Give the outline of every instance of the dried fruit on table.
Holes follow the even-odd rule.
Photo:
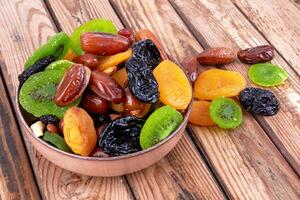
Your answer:
[[[54,115],[43,115],[39,118],[45,125],[52,124],[53,124],[57,126],[59,122],[59,118],[58,118]]]
[[[268,87],[272,86],[276,86],[282,84],[288,77],[288,75],[286,71],[278,66],[275,65],[270,63],[260,63],[258,64],[252,65],[249,70],[248,73],[249,78],[256,84],[262,86]]]
[[[160,99],[164,104],[169,105],[177,109],[186,109],[190,102],[192,98],[192,89],[190,84],[185,74],[181,68],[174,63],[168,60],[164,60],[155,68],[153,72],[156,79],[158,83],[159,88],[158,88],[160,95]]]
[[[162,60],[164,60],[168,59],[168,57],[165,52],[160,42],[154,33],[148,29],[140,29],[136,34],[135,38],[137,42],[138,41],[148,39],[150,39],[155,45],[158,49],[160,53],[160,57],[161,55]]]
[[[92,152],[96,145],[97,139],[96,131],[92,119],[84,109],[77,107],[71,107],[65,114],[63,120],[64,121],[63,132],[65,140],[68,145],[72,150],[74,153],[79,154],[83,156],[87,156]]]
[[[51,144],[61,150],[67,152],[71,153],[72,151],[63,138],[59,135],[58,134],[47,131],[46,131],[44,135],[43,136],[43,140]]]
[[[195,56],[189,56],[185,58],[181,63],[181,65],[186,74],[191,81],[192,82],[194,82],[196,79],[199,73],[198,67],[200,67],[200,65],[197,60],[197,57]]]
[[[123,87],[126,81],[128,80],[127,75],[126,68],[124,68],[126,67],[122,68],[114,73],[112,76],[118,83],[119,85]]]
[[[201,100],[212,100],[220,96],[229,97],[237,96],[241,90],[245,88],[246,86],[246,81],[245,79],[240,73],[232,71],[216,69],[213,69],[205,71],[199,75],[195,83],[194,88],[195,97],[196,97]]]
[[[124,93],[121,86],[110,76],[102,72],[96,71],[92,71],[89,86],[92,91],[100,97],[109,101],[117,104],[122,102],[124,97]]]
[[[101,32],[115,34],[117,33],[117,29],[116,28],[112,22],[106,19],[95,19],[84,23],[80,26],[75,29],[70,37],[71,39],[71,45],[72,49],[77,55],[81,55],[83,52],[82,48],[81,50],[80,37],[81,35],[86,32]]]
[[[173,132],[181,123],[183,119],[183,118],[180,112],[169,106],[163,106],[154,111],[148,118],[145,123],[142,129],[140,137],[140,144],[143,149],[145,149],[149,148],[163,140]]]
[[[118,34],[127,38],[128,38],[132,43],[134,39],[133,34],[133,33],[132,29],[128,28],[122,28],[124,29],[120,29],[118,32]]]
[[[65,106],[70,104],[80,97],[84,91],[88,84],[90,79],[91,73],[90,69],[80,64],[74,64],[66,71],[62,79],[57,87],[54,98],[54,102],[59,106]]]
[[[273,46],[269,45],[262,45],[256,47],[244,49],[245,50],[240,50],[238,53],[238,57],[241,62],[248,64],[253,64],[266,62],[272,60],[274,57],[274,50]]]
[[[82,34],[80,39],[81,41],[81,46],[84,51],[88,53],[104,56],[114,55],[115,54],[126,51],[129,47],[130,47],[131,43],[128,38],[119,35],[115,35],[106,33],[94,32],[87,32],[83,34]]]
[[[125,63],[128,78],[128,82],[130,90],[134,96],[140,100],[140,101],[148,103],[153,103],[157,102],[159,95],[158,88],[158,84],[150,68],[144,61],[134,57],[133,57]]]
[[[210,48],[205,50],[200,53],[197,57],[199,63],[205,65],[222,65],[232,63],[235,59],[235,54],[232,49],[227,48],[223,47],[217,47],[213,48]]]
[[[132,55],[132,49],[128,49],[127,51],[123,52],[110,56],[105,56],[100,59],[99,60],[98,66],[99,66],[98,70],[102,71],[110,67],[119,65],[119,64],[124,62],[129,59]]]
[[[135,116],[137,114],[141,113],[144,109],[146,105],[146,104],[137,99],[131,92],[127,84],[126,84],[124,88],[125,97],[123,103],[124,110],[125,114],[130,114]]]
[[[190,115],[189,118],[189,122],[197,125],[204,126],[208,126],[215,125],[215,122],[212,121],[209,110],[210,108],[211,102],[207,101],[194,101],[192,106],[192,110]]]
[[[96,69],[98,67],[99,63],[99,56],[91,54],[83,54],[78,56],[73,59],[73,62],[77,63],[82,64],[87,67],[91,69],[92,70]]]
[[[102,130],[101,134],[101,138],[99,143],[99,147],[107,154],[116,156],[131,153],[137,152],[137,151],[141,150],[140,144],[139,142],[140,132],[144,124],[144,120],[137,118],[133,116],[124,117],[118,118],[111,122]]]
[[[74,63],[68,60],[58,60],[54,62],[53,62],[46,67],[45,71],[48,70],[60,70],[65,71],[71,67]]]
[[[86,92],[88,93],[85,93],[82,99],[81,105],[90,113],[97,114],[103,114],[109,111],[110,103],[106,100],[95,94],[91,92]]]
[[[238,103],[236,103],[233,99],[222,97],[218,97],[212,101],[210,108],[210,116],[213,121],[220,127],[226,129],[230,129],[238,127],[242,122],[243,120],[243,116],[242,111]]]
[[[278,100],[271,91],[266,90],[258,88],[246,88],[240,92],[239,97],[240,102],[246,111],[247,111],[253,114],[258,115],[270,116],[274,115],[279,111],[280,105],[279,101]]]
[[[132,56],[141,60],[145,62],[146,64],[147,65],[152,68],[156,67],[160,62],[161,61],[160,54],[159,50],[158,49],[152,41],[148,39],[144,40],[142,40],[134,44],[132,48],[133,54]]]

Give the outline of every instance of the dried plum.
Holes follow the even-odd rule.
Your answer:
[[[32,75],[38,72],[40,72],[44,70],[48,65],[54,61],[55,61],[55,57],[53,56],[46,56],[36,61],[32,66],[21,73],[18,77],[21,86],[31,75]]]
[[[270,116],[274,115],[279,111],[280,105],[279,101],[278,100],[271,91],[265,90],[266,89],[254,88],[246,88],[240,92],[239,97],[241,103],[245,110],[253,114],[259,115]]]
[[[60,120],[54,115],[50,115],[52,114],[48,115],[43,115],[40,117],[40,121],[42,121],[45,125],[52,124],[56,126],[58,126]]]
[[[133,57],[138,58],[144,61],[147,65],[151,67],[155,67],[161,62],[160,53],[158,49],[155,45],[150,39],[146,39],[138,42],[134,44],[132,49],[133,51]]]
[[[101,135],[102,136],[99,142],[99,147],[102,148],[105,153],[116,156],[131,153],[138,152],[141,148],[139,141],[140,135],[141,130],[144,124],[144,120],[137,118],[133,116],[124,117],[118,118],[111,122],[102,130]]]
[[[150,68],[143,60],[136,58],[131,58],[130,60],[125,63],[127,64],[125,64],[128,77],[128,80],[129,88],[133,95],[137,98],[143,102],[150,103],[154,103],[158,101],[159,95],[158,88],[158,84]]]

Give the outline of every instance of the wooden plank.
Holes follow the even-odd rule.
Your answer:
[[[230,197],[234,199],[295,199],[299,198],[299,181],[297,176],[251,115],[245,113],[244,125],[234,130],[228,131],[223,130],[216,127],[203,127],[191,126],[196,139],[194,140],[198,141],[198,147],[204,151],[210,164],[214,169],[224,189],[229,191]],[[199,46],[191,39],[191,35],[187,32],[187,28],[182,22],[168,2],[160,0],[156,1],[136,1],[112,0],[113,4],[117,9],[121,18],[125,20],[134,29],[147,27],[153,30],[160,39],[165,47],[167,47],[167,51],[177,62],[183,59],[186,55],[190,55],[201,50]],[[206,20],[206,25],[202,25],[200,29],[209,29],[210,16],[206,16],[203,20]],[[193,20],[200,20],[198,11],[192,10],[195,15]],[[191,2],[177,1],[184,7],[191,8],[184,4],[191,4]],[[173,27],[179,27],[175,31]],[[213,38],[214,32],[210,32]],[[230,44],[225,46],[231,46]]]
[[[294,68],[296,72],[300,75],[300,34],[299,5],[298,9],[294,4],[287,0],[258,0],[254,1],[248,0],[231,0],[243,13],[249,19],[280,53],[288,62]]]
[[[183,138],[171,153],[161,161],[155,165],[139,172],[131,174],[126,176],[129,183],[137,199],[176,199],[180,198],[187,199],[202,199],[206,198],[211,199],[223,199],[224,197],[198,153],[188,135],[184,135]],[[102,1],[92,0],[81,2],[74,7],[76,1],[67,1],[49,0],[49,6],[51,6],[53,14],[56,15],[57,21],[63,29],[70,33],[79,23],[76,21],[86,21],[95,18],[104,17],[113,20],[119,29],[123,27],[119,19],[113,10],[108,1]],[[185,31],[180,28],[181,23],[172,28],[175,31]],[[171,20],[172,14],[166,18],[161,18],[161,20]],[[173,45],[179,45],[177,40]],[[179,52],[181,57],[183,56],[183,52]],[[196,43],[193,44],[197,47]],[[136,31],[138,29],[134,27]]]
[[[9,91],[11,99],[15,100],[15,93],[18,82],[16,77],[23,69],[23,65],[25,60],[37,47],[46,42],[47,38],[55,33],[57,29],[53,25],[45,7],[44,3],[38,0],[30,1],[21,1],[13,0],[11,1],[0,1],[1,10],[0,13],[0,26],[5,28],[0,28],[0,51],[1,69],[4,75],[5,81]],[[131,193],[126,182],[123,177],[107,178],[88,177],[74,174],[57,167],[42,157],[32,149],[29,148],[30,152],[31,161],[36,174],[37,180],[42,194],[45,199],[107,199],[128,199],[132,198]]]

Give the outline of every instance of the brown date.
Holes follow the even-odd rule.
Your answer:
[[[122,88],[112,77],[102,72],[100,72],[96,70],[97,71],[92,71],[90,80],[89,85],[90,89],[97,95],[100,97],[116,104],[118,104],[122,102],[124,96]]]
[[[205,50],[200,53],[197,57],[198,62],[203,65],[221,65],[228,64],[233,62],[235,58],[235,54],[231,49],[223,47],[218,47],[214,48],[210,48]]]
[[[123,36],[119,35],[115,35],[106,33],[94,32],[86,32],[81,35],[81,46],[84,51],[88,53],[100,55],[105,56],[112,55],[125,51],[130,47],[131,43],[129,39]]]
[[[122,28],[124,29],[120,29],[118,32],[118,34],[127,38],[128,38],[132,43],[134,38],[133,37],[133,33],[132,29],[128,28]]]
[[[186,57],[182,62],[181,65],[186,74],[191,81],[192,82],[194,82],[195,81],[197,77],[199,72],[198,68],[200,65],[197,60],[197,57],[195,56],[188,56],[190,57]]]
[[[142,102],[135,97],[131,92],[128,86],[129,85],[125,83],[124,89],[125,97],[123,103],[125,114],[132,114],[132,110],[133,111],[136,111],[134,112],[133,113],[137,113],[141,112],[144,108],[145,107],[145,103]]]
[[[89,54],[82,54],[84,55],[80,55],[76,57],[72,60],[73,62],[82,64],[87,67],[91,69],[92,70],[96,69],[99,65],[99,57],[97,55]]]
[[[62,79],[57,87],[56,92],[54,98],[54,102],[59,106],[65,106],[71,103],[81,96],[88,84],[90,79],[91,73],[90,69],[80,64],[73,64],[65,73]]]
[[[109,109],[110,104],[109,103],[108,101],[102,98],[91,92],[87,92],[83,97],[82,102],[81,102],[83,107],[90,113],[97,114],[102,114],[106,113]]]
[[[269,45],[262,45],[256,47],[244,49],[245,50],[240,50],[238,53],[238,57],[241,62],[248,64],[253,64],[265,62],[272,60],[274,57],[274,50],[273,46]]]

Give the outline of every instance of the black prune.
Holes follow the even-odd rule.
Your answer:
[[[52,114],[48,115],[43,115],[40,117],[40,121],[42,121],[45,125],[52,124],[56,126],[58,126],[60,120],[54,115],[50,115]]]
[[[279,111],[280,105],[279,101],[278,100],[271,91],[265,90],[266,89],[254,88],[246,88],[240,92],[239,97],[240,102],[246,111],[247,111],[253,114],[259,115],[270,116],[274,115]]]
[[[160,62],[161,61],[160,54],[159,50],[155,45],[150,39],[145,39],[147,40],[142,40],[134,44],[132,49],[133,53],[133,57],[138,58],[141,60],[143,60],[148,66],[152,67],[156,67]]]
[[[158,101],[159,95],[158,88],[158,84],[150,68],[144,61],[137,58],[131,58],[131,59],[127,61],[125,65],[127,73],[128,78],[128,82],[129,88],[133,95],[141,101],[143,102],[150,103],[154,103]]]
[[[22,84],[32,75],[39,72],[43,71],[48,65],[54,61],[55,61],[55,56],[47,56],[38,60],[30,67],[21,73],[18,77],[18,79],[20,83],[20,85],[24,85]]]
[[[107,154],[116,156],[131,153],[137,152],[137,151],[141,150],[139,139],[141,130],[144,124],[144,120],[137,118],[133,116],[124,117],[118,118],[109,123],[101,132],[101,137],[99,143],[99,147]]]

